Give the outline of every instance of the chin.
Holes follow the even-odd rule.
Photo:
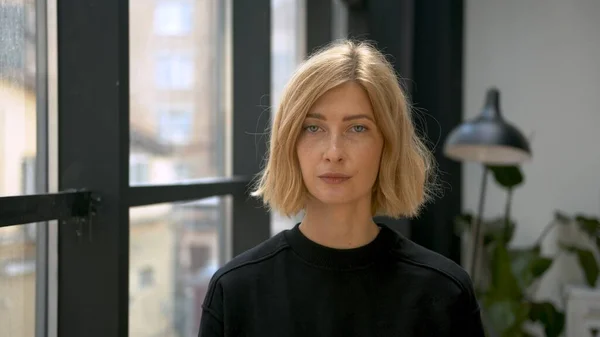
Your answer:
[[[349,196],[348,195],[344,196],[319,195],[315,196],[314,195],[315,201],[316,200],[323,204],[330,205],[340,205],[352,203],[354,201],[356,201],[356,199]]]
[[[314,199],[325,205],[340,205],[347,204],[356,203],[364,197],[364,195],[356,193],[357,192],[352,193],[346,189],[335,190],[331,190],[318,190],[314,192],[316,193],[311,193]]]

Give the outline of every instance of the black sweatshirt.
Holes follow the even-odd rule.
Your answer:
[[[204,301],[199,337],[359,337],[407,337],[484,336],[479,309],[468,274],[459,266],[450,260],[418,245],[382,224],[378,237],[365,246],[346,250],[329,248],[318,244],[305,237],[296,225],[293,229],[284,231],[231,260],[213,276]]]

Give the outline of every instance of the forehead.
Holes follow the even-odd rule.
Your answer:
[[[308,113],[316,113],[324,116],[328,119],[342,118],[349,115],[362,114],[366,115],[370,117],[374,117],[374,115],[369,96],[362,86],[353,82],[347,82],[328,91],[317,100]]]

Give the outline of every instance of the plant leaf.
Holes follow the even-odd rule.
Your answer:
[[[531,303],[529,314],[529,319],[535,322],[540,322],[544,327],[546,337],[558,337],[562,332],[564,328],[565,324],[565,314],[557,310],[554,305],[549,302],[543,302],[539,303]]]
[[[585,215],[576,215],[575,220],[581,230],[587,234],[593,241],[600,251],[600,221],[598,218],[583,216]]]
[[[519,287],[519,283],[514,274],[511,261],[511,259],[505,243],[497,242],[492,251],[490,270],[491,268],[491,283],[489,291],[490,298],[495,300],[512,299],[520,299],[523,293],[522,288]]]
[[[469,213],[464,213],[466,214],[461,214],[456,216],[454,220],[454,226],[455,234],[460,236],[463,232],[468,231],[470,231],[473,221],[473,215]]]
[[[588,250],[584,250],[580,249],[577,252],[579,262],[583,269],[589,286],[595,287],[596,282],[600,271],[596,260],[592,252]]]
[[[489,220],[483,220],[482,225],[484,232],[484,246],[496,241],[499,240],[507,243],[512,239],[515,229],[515,223],[511,221],[508,225],[508,230],[505,230],[504,225],[505,220],[503,217],[500,217]],[[455,217],[454,222],[454,226],[455,234],[460,235],[465,231],[470,231],[474,221],[474,216],[468,212]]]
[[[542,257],[538,257],[532,261],[531,266],[531,271],[534,278],[538,278],[540,277],[549,269],[553,262],[553,259],[549,258]]]
[[[524,178],[522,172],[518,166],[486,166],[492,172],[497,183],[501,186],[505,188],[513,188],[523,183]]]
[[[522,333],[523,324],[529,317],[529,307],[528,303],[522,302],[515,300],[507,299],[505,300],[488,302],[485,308],[485,313],[486,323],[490,325],[491,329],[499,336],[508,337],[518,336],[520,332]]]
[[[596,282],[598,278],[600,271],[598,264],[594,255],[591,250],[581,249],[575,246],[567,245],[561,245],[564,249],[577,255],[579,263],[584,272],[585,276],[587,282],[590,287],[595,287]]]
[[[572,220],[569,216],[564,213],[563,213],[560,211],[555,211],[554,217],[556,221],[560,223],[560,224],[567,225],[571,223],[572,221]]]
[[[546,272],[551,265],[553,261],[551,258],[542,257],[539,250],[535,247],[530,249],[518,249],[510,250],[509,255],[510,255],[512,271],[518,283],[519,287],[523,290],[528,288],[532,283]]]
[[[569,224],[575,221],[577,225],[582,232],[586,233],[595,244],[600,252],[600,220],[594,217],[590,217],[580,214],[576,215],[574,219],[571,218],[565,214],[557,211],[555,213],[555,218],[559,223],[564,224]]]
[[[585,232],[587,234],[592,237],[597,237],[600,229],[600,221],[596,218],[591,217],[587,217],[583,215],[576,215],[575,219],[577,222],[581,230]]]
[[[521,333],[521,337],[536,337],[536,336],[529,333],[529,332],[524,331],[522,332]]]
[[[502,217],[492,219],[485,224],[485,229],[484,244],[486,245],[493,242],[499,241],[505,244],[509,243],[512,239],[515,229],[515,224],[512,220],[508,224],[508,228],[505,228],[505,222],[506,220]]]

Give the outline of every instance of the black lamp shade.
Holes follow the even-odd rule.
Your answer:
[[[518,129],[504,120],[501,114],[499,103],[499,90],[492,87],[487,93],[484,109],[480,115],[472,120],[466,121],[450,132],[444,147],[444,154],[448,157],[460,161],[471,161],[491,165],[515,165],[523,162],[531,158],[531,151],[527,140]]]

